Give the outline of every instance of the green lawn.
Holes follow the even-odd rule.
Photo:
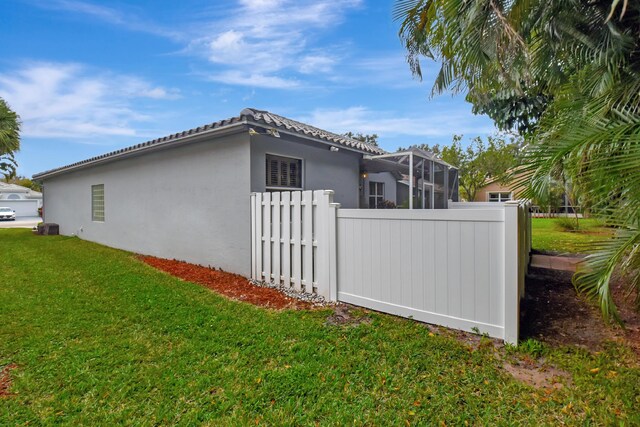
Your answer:
[[[580,228],[579,231],[565,231],[559,227],[555,218],[532,218],[532,246],[535,250],[565,253],[585,253],[585,247],[588,243],[596,241],[611,235],[613,231],[609,228],[604,228],[596,219],[579,219]]]
[[[572,384],[551,394],[520,383],[500,369],[504,357],[526,358],[527,344],[518,349],[494,350],[490,344],[472,348],[445,333],[431,334],[423,324],[380,314],[359,312],[372,320],[355,326],[325,326],[329,310],[276,312],[225,299],[197,285],[178,280],[142,264],[133,255],[72,238],[35,236],[26,230],[0,230],[0,367],[14,362],[12,396],[0,400],[0,425],[116,425],[245,425],[254,423],[276,425],[355,425],[498,424],[579,424],[640,423],[640,369],[630,351],[613,343],[598,355],[575,349],[542,349],[546,361],[569,372]]]

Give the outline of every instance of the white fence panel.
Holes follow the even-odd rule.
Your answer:
[[[251,194],[252,234],[252,279],[281,285],[309,293],[316,293],[327,298],[335,297],[336,268],[335,263],[335,211],[339,205],[333,203],[333,192],[328,190],[319,191],[255,193]]]
[[[422,321],[469,331],[476,330],[512,343],[517,343],[519,327],[519,302],[524,293],[524,282],[531,246],[529,204],[515,201],[503,203],[450,203],[448,210],[377,210],[339,209],[339,204],[333,203],[333,192],[328,190],[252,194],[252,279],[275,283],[306,292],[314,292],[334,301],[342,301],[369,308]]]
[[[357,210],[339,209],[338,214],[338,300],[427,322],[470,331],[475,328],[500,338],[504,337],[504,262],[502,249],[504,238],[504,209],[475,211],[459,210]]]

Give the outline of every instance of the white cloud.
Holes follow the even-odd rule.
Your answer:
[[[37,6],[47,9],[60,10],[90,16],[113,25],[121,26],[130,30],[147,33],[176,40],[183,40],[185,37],[183,33],[163,27],[157,24],[147,21],[143,18],[133,13],[126,13],[119,10],[85,1],[77,0],[51,0],[47,1],[33,3]]]
[[[344,133],[349,131],[366,134],[377,134],[382,137],[386,136],[435,137],[451,137],[453,133],[470,134],[489,133],[494,131],[493,127],[486,125],[486,121],[479,117],[477,119],[468,112],[460,109],[442,108],[436,113],[432,113],[427,116],[422,115],[400,116],[395,112],[373,110],[360,106],[343,109],[318,109],[300,120],[337,133]]]
[[[299,82],[295,80],[283,78],[272,75],[267,75],[260,73],[246,73],[242,71],[237,71],[231,70],[220,73],[210,75],[208,79],[221,83],[232,85],[255,87],[261,88],[284,89],[293,89],[299,87]]]
[[[150,120],[148,116],[135,110],[132,106],[133,100],[150,99],[172,99],[180,95],[177,91],[156,86],[136,77],[103,72],[93,72],[80,64],[56,63],[34,63],[26,66],[14,72],[0,74],[0,97],[4,98],[20,116],[23,122],[23,136],[40,137],[78,138],[89,140],[94,137],[115,136],[138,136],[134,123]]]
[[[184,43],[181,53],[201,57],[210,63],[209,70],[196,72],[210,80],[230,85],[253,86],[263,88],[290,89],[308,86],[305,82],[313,78],[348,83],[349,77],[336,75],[337,64],[343,60],[348,43],[344,42],[334,45],[322,45],[322,37],[344,21],[347,13],[363,4],[363,0],[236,0],[236,5],[220,4],[192,13],[178,29],[151,21],[141,15],[137,8],[130,6],[111,7],[85,0],[52,0],[33,3],[40,7],[82,15],[133,31],[144,32]],[[360,75],[364,70],[357,69],[351,74]]]
[[[188,51],[203,56],[221,69],[211,77],[212,80],[235,85],[251,85],[281,89],[287,89],[301,87],[300,80],[295,78],[296,74],[327,73],[331,72],[338,59],[332,50],[314,48],[315,38],[319,37],[323,30],[338,25],[342,22],[347,11],[361,4],[361,0],[241,0],[238,8],[226,11],[225,16],[213,22],[196,38],[191,42]]]
[[[240,4],[249,9],[257,9],[259,10],[270,9],[278,7],[282,4],[282,0],[240,0]]]
[[[328,73],[332,71],[334,65],[337,61],[335,59],[325,55],[308,55],[300,58],[299,71],[302,73],[307,74],[318,73],[316,72],[324,73]]]

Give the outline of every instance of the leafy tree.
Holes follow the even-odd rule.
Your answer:
[[[343,135],[350,138],[378,147],[378,135],[376,134],[370,134],[372,135],[367,134],[348,132],[347,132],[343,134]]]
[[[517,129],[527,140],[527,148],[523,161],[521,182],[530,196],[544,195],[555,172],[560,170],[579,197],[578,204],[588,207],[608,223],[617,227],[616,237],[592,246],[593,253],[574,277],[575,286],[587,296],[598,300],[605,318],[617,318],[617,312],[611,296],[609,281],[616,267],[621,266],[629,275],[630,290],[638,290],[640,283],[640,130],[640,3],[624,0],[397,0],[394,17],[401,20],[400,36],[407,48],[409,65],[417,75],[421,75],[420,58],[426,56],[442,63],[433,88],[434,94],[448,90],[465,91],[476,112],[487,113],[500,127]],[[640,308],[640,291],[636,302]]]
[[[0,173],[6,176],[15,174],[17,164],[14,157],[14,153],[20,149],[20,139],[19,135],[20,129],[20,123],[19,116],[11,110],[4,100],[0,97]]]
[[[458,169],[460,192],[462,197],[467,200],[474,200],[478,190],[493,180],[509,180],[508,172],[518,164],[521,147],[521,139],[514,136],[494,135],[488,136],[486,144],[481,137],[475,137],[466,147],[462,147],[462,135],[454,135],[451,145],[442,146],[438,144],[431,146],[424,144],[413,146],[431,152],[440,158]],[[399,148],[400,152],[407,148]]]

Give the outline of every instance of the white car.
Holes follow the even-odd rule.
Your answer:
[[[6,207],[0,207],[0,220],[15,220],[16,216],[15,217],[15,212],[13,209]]]

